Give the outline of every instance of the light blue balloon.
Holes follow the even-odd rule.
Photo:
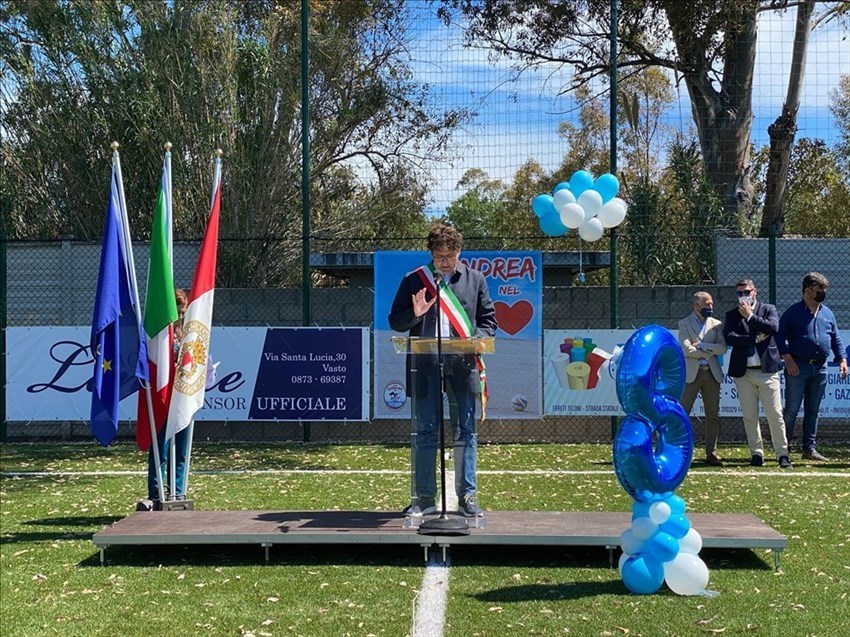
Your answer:
[[[572,175],[569,182],[570,189],[577,199],[584,191],[593,187],[594,183],[593,176],[589,171],[583,170],[579,170]]]
[[[570,190],[570,184],[567,182],[559,182],[553,189],[552,193],[553,195],[559,191],[559,190],[566,189]]]
[[[546,194],[537,194],[532,201],[531,208],[537,216],[542,218],[545,215],[550,211],[555,212],[553,196]]]
[[[684,499],[677,495],[670,494],[665,500],[670,507],[672,514],[681,514],[685,513],[686,509],[686,503]]]
[[[659,590],[664,580],[663,564],[647,555],[641,555],[631,557],[623,563],[621,571],[624,584],[632,593],[645,595],[654,593]]]
[[[677,539],[669,533],[663,532],[658,532],[653,536],[649,542],[646,550],[649,556],[662,563],[671,561],[679,552],[679,544]]]
[[[653,502],[636,500],[632,506],[632,520],[639,518],[645,517],[649,517],[649,508]]]
[[[685,515],[681,513],[673,515],[659,527],[661,532],[668,534],[677,539],[681,539],[687,534],[691,527],[691,523]]]
[[[606,173],[597,177],[593,187],[602,197],[603,204],[616,197],[619,191],[619,181],[612,173]]]
[[[548,236],[557,237],[567,235],[568,229],[562,222],[560,216],[551,203],[551,211],[547,212],[538,219],[540,229]]]

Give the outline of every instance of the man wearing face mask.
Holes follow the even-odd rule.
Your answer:
[[[759,417],[759,401],[763,408],[769,424],[772,443],[780,468],[791,469],[782,410],[779,372],[782,364],[775,337],[779,327],[778,313],[774,305],[757,301],[757,289],[752,279],[744,278],[736,283],[737,307],[726,313],[723,330],[725,343],[732,346],[728,371],[729,376],[734,377],[739,401],[743,412],[743,422],[751,457],[750,466],[762,466],[764,453]]]
[[[846,377],[848,373],[847,361],[834,314],[824,303],[828,281],[825,276],[817,272],[810,272],[804,276],[802,284],[802,300],[789,307],[781,316],[777,340],[780,354],[785,363],[785,399],[784,418],[788,442],[792,439],[796,420],[800,407],[804,407],[802,442],[803,459],[815,461],[827,461],[825,457],[816,450],[816,439],[819,407],[824,396],[827,380],[826,362],[831,351],[842,376]]]
[[[405,275],[401,282],[391,307],[388,321],[392,330],[408,332],[411,337],[461,338],[495,336],[497,327],[495,310],[484,275],[458,261],[464,238],[457,229],[437,222],[431,227],[427,239],[427,247],[431,254],[431,262]],[[475,417],[476,396],[485,396],[483,361],[480,356],[471,354],[444,354],[444,385],[448,398],[454,434],[455,485],[461,514],[467,517],[478,517],[484,514],[477,502],[476,470],[477,438]],[[439,368],[436,354],[417,354],[407,356],[407,389],[411,397],[416,430],[412,451],[414,472],[412,502],[405,512],[411,514],[427,514],[436,512],[436,462],[438,443]],[[438,312],[436,300],[438,289],[440,299]]]
[[[680,403],[686,413],[690,414],[697,395],[701,393],[705,412],[705,439],[706,463],[715,466],[722,466],[722,462],[716,453],[720,429],[719,407],[720,387],[723,375],[719,358],[726,352],[727,347],[723,339],[722,322],[713,317],[713,300],[711,295],[703,290],[693,295],[693,312],[678,322],[678,339],[685,355],[686,369],[686,384]]]

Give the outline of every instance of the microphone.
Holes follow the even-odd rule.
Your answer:
[[[439,286],[441,281],[443,277],[442,273],[438,270],[435,270],[433,276],[436,286]]]

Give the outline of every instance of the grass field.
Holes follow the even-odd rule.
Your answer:
[[[2,445],[0,451],[0,634],[4,637],[72,636],[147,637],[151,635],[248,636],[400,636],[412,634],[413,612],[426,568],[418,546],[275,548],[267,567],[258,547],[109,548],[107,567],[101,567],[91,534],[131,513],[145,490],[145,457],[128,445],[108,449],[87,445]],[[729,635],[842,636],[850,634],[850,448],[823,447],[831,463],[804,463],[795,454],[795,470],[781,473],[773,464],[758,469],[747,466],[747,448],[723,448],[720,454],[730,460],[720,469],[695,465],[679,491],[692,512],[751,512],[790,538],[779,572],[773,570],[773,556],[766,550],[704,550],[701,555],[710,568],[712,596],[678,597],[665,589],[652,596],[629,595],[603,549],[520,549],[464,547],[451,557],[445,636],[570,635]],[[409,494],[409,451],[406,447],[294,445],[289,446],[197,445],[189,491],[199,509],[334,509],[399,510]],[[485,509],[627,511],[632,504],[611,471],[609,447],[594,445],[505,445],[481,447],[479,465],[480,502]]]

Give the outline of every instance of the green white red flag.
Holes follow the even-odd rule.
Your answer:
[[[174,368],[174,323],[178,318],[175,296],[173,275],[170,158],[171,153],[167,151],[163,164],[161,184],[153,216],[144,320],[150,374],[151,396],[155,428],[158,432],[165,424],[168,413]],[[146,452],[151,444],[151,429],[144,387],[139,391],[136,438],[138,447]]]

